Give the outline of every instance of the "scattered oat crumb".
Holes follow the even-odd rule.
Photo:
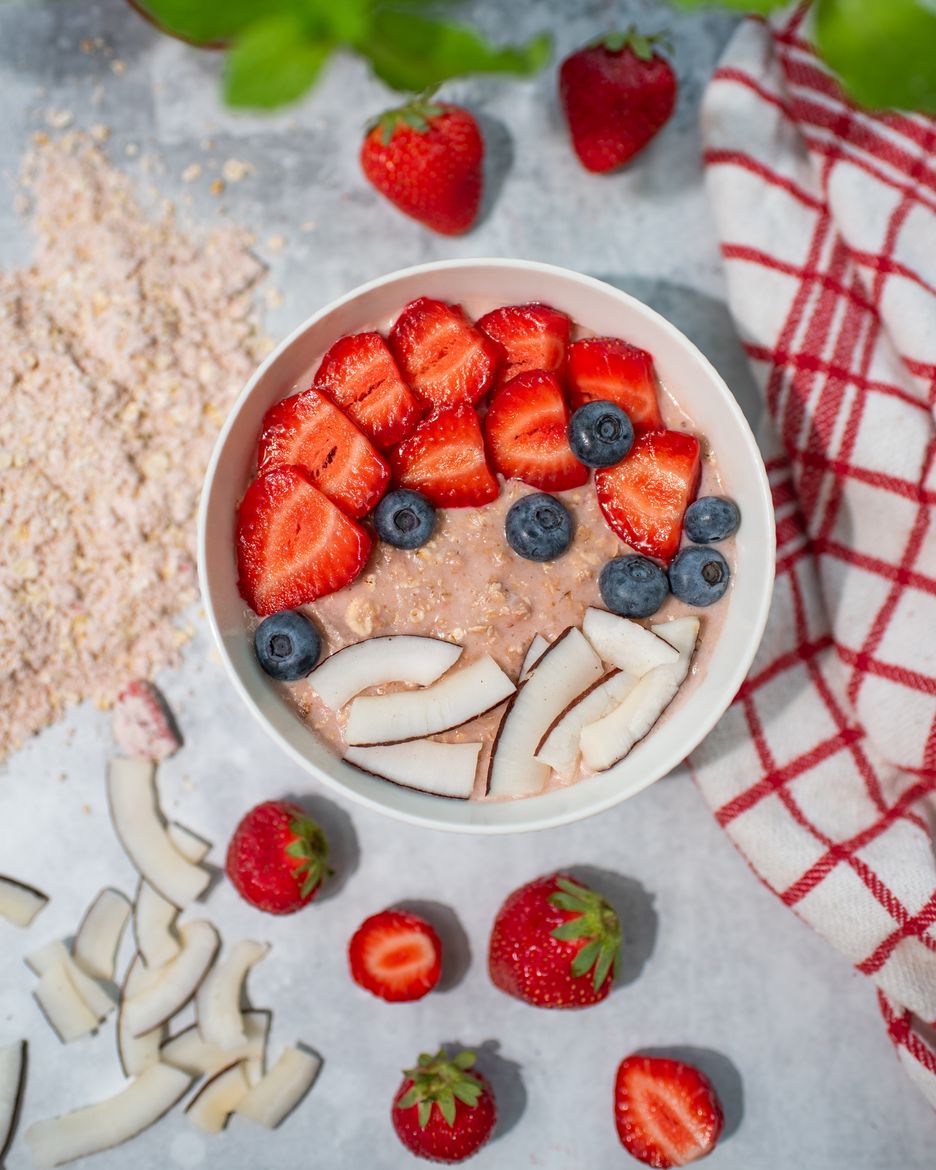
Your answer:
[[[276,234],[269,237],[266,242],[266,245],[269,250],[273,252],[278,252],[282,251],[286,244],[286,238],[281,234]]]
[[[106,142],[111,136],[111,128],[101,123],[94,123],[90,129],[90,133],[93,140],[98,143]]]
[[[175,616],[197,598],[194,527],[202,474],[223,415],[259,357],[262,344],[253,315],[253,290],[263,271],[238,230],[230,227],[198,237],[181,231],[167,206],[156,219],[142,211],[133,187],[84,133],[70,132],[52,141],[44,134],[24,162],[23,187],[34,204],[35,258],[29,267],[0,274],[0,581],[0,758],[83,699],[108,707],[125,682],[178,661],[178,647],[193,631],[174,625]],[[207,381],[198,374],[207,362],[214,372]]]
[[[32,141],[34,145],[41,146],[45,145],[50,141],[49,136],[45,131],[35,131],[32,136]]]
[[[70,110],[59,108],[52,108],[46,111],[44,120],[48,126],[54,129],[65,129],[73,123],[74,117]]]
[[[126,63],[120,59],[115,59],[111,61],[110,67],[113,73],[119,76],[124,74],[126,70]]]
[[[317,222],[314,220],[308,220],[301,223],[300,229],[303,233],[314,231],[317,227]]]
[[[81,51],[87,54],[90,54],[94,52],[96,47],[93,39],[85,37],[81,40],[80,45]]]
[[[195,181],[201,176],[202,168],[200,163],[195,162],[186,167],[183,171],[181,177],[183,182],[190,183]]]
[[[280,290],[273,288],[268,288],[264,295],[267,306],[272,309],[279,308],[283,303],[284,297]]]
[[[225,182],[221,179],[215,179],[210,186],[210,193],[215,196],[220,196],[225,189]]]
[[[247,162],[232,158],[225,161],[222,167],[222,175],[226,181],[234,183],[241,181],[254,171],[253,165]]]
[[[138,144],[132,142],[126,144],[124,148],[124,152],[127,157],[132,158],[137,157],[140,152],[140,148]]]

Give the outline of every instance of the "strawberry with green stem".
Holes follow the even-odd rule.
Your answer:
[[[257,805],[244,816],[234,832],[227,853],[225,868],[227,875],[243,898],[253,906],[268,913],[283,915],[296,912],[314,898],[324,880],[333,871],[327,866],[328,844],[323,830],[299,805],[284,801],[269,801]]]
[[[460,1162],[472,1156],[488,1141],[497,1119],[496,1104],[491,1086],[481,1073],[474,1071],[475,1053],[463,1050],[451,1057],[441,1048],[435,1055],[421,1054],[415,1067],[403,1071],[404,1078],[395,1095],[391,1111],[394,1128],[403,1145],[413,1154],[431,1161],[447,1163]]]

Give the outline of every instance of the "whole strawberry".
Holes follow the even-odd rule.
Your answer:
[[[507,898],[494,921],[489,946],[488,966],[491,979],[501,990],[535,1006],[550,1008],[581,1008],[601,1001],[610,993],[619,959],[621,929],[613,908],[599,895],[562,872],[541,877],[516,890]]]
[[[442,1049],[435,1055],[421,1054],[415,1068],[404,1070],[404,1078],[395,1095],[391,1111],[394,1128],[403,1145],[412,1153],[427,1160],[444,1163],[461,1162],[472,1156],[487,1142],[496,1122],[496,1104],[490,1084],[480,1073],[471,1071],[475,1062],[474,1052],[462,1051],[450,1059]]]
[[[228,848],[225,868],[227,875],[242,897],[253,906],[268,913],[281,915],[295,912],[312,900],[325,877],[331,872],[326,865],[328,846],[323,830],[297,804],[281,801],[269,801],[257,805],[246,814],[237,827]]]
[[[573,146],[583,166],[590,171],[600,173],[611,171],[627,162],[650,142],[671,116],[676,101],[677,79],[669,62],[655,51],[658,44],[668,47],[665,34],[642,35],[633,26],[624,33],[610,33],[591,42],[565,59],[560,67],[559,84],[560,100],[570,129]]]
[[[371,125],[361,147],[360,160],[365,175],[372,185],[402,211],[440,234],[455,235],[465,232],[475,220],[481,199],[484,144],[477,122],[470,112],[454,105],[433,102],[424,94],[403,107],[387,111]]]

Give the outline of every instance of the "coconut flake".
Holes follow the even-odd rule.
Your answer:
[[[27,1043],[24,1039],[0,1049],[0,1167],[11,1144],[17,1122],[26,1080]]]
[[[191,1122],[206,1132],[216,1134],[224,1129],[231,1114],[241,1102],[249,1088],[243,1061],[221,1070],[207,1081],[186,1106],[185,1112]]]
[[[250,940],[240,940],[206,977],[198,991],[196,998],[196,1017],[199,1034],[204,1041],[226,1051],[237,1049],[247,1042],[240,1005],[246,977],[251,968],[267,954],[270,945]]]
[[[578,696],[560,713],[547,730],[537,749],[536,758],[552,767],[559,776],[568,779],[574,775],[580,752],[580,737],[584,727],[601,718],[624,700],[638,681],[625,671],[615,669],[601,678],[582,694]]]
[[[262,1073],[271,1020],[269,1011],[249,1010],[243,1013],[243,1020],[246,1042],[240,1049],[226,1051],[202,1040],[195,1025],[190,1026],[164,1042],[160,1051],[160,1060],[189,1073],[193,1076],[211,1076],[234,1063],[244,1061],[247,1065],[248,1080],[257,1068]]]
[[[331,655],[311,673],[307,680],[323,702],[335,711],[356,695],[367,688],[395,682],[426,686],[433,683],[456,662],[462,653],[462,648],[445,640],[413,635],[392,635],[370,639],[347,646]]]
[[[28,927],[49,901],[48,896],[37,889],[6,875],[0,875],[0,915],[15,925],[23,928]]]
[[[275,1129],[301,1101],[313,1085],[322,1063],[321,1058],[314,1054],[292,1047],[286,1047],[273,1066],[257,1084],[251,1087],[236,1107],[236,1112],[269,1129]]]
[[[174,960],[157,970],[158,978],[137,995],[126,1000],[122,1005],[130,1035],[140,1036],[167,1022],[192,999],[215,959],[220,943],[218,933],[210,923],[204,920],[194,920],[183,925],[180,930],[181,950]]]
[[[639,679],[656,667],[675,664],[678,660],[678,652],[664,639],[635,621],[594,607],[589,607],[584,614],[583,633],[603,660]]]
[[[468,799],[473,791],[481,743],[448,743],[431,740],[415,740],[399,744],[364,747],[349,747],[345,753],[345,760],[361,770],[403,786],[426,792],[434,795],[456,799]]]
[[[36,1001],[50,1025],[63,1043],[70,1043],[94,1031],[98,1026],[99,1018],[88,1006],[75,987],[70,977],[68,968],[63,960],[50,965],[42,974],[33,992]]]
[[[155,781],[156,765],[150,760],[131,758],[117,758],[111,761],[108,773],[108,795],[114,828],[131,861],[142,877],[168,900],[181,909],[196,899],[207,887],[211,876],[206,870],[190,862],[173,843],[159,810]]]
[[[159,970],[147,967],[138,952],[129,965],[122,989],[117,1018],[116,1033],[118,1055],[124,1074],[129,1077],[137,1076],[159,1061],[161,1044],[164,1036],[164,1026],[159,1026],[139,1036],[134,1036],[128,1026],[125,1008],[127,1001],[156,985],[160,976]]]
[[[158,967],[170,962],[179,952],[180,946],[173,929],[178,913],[177,907],[161,895],[147,882],[141,879],[133,911],[135,936],[138,950],[147,966]],[[173,844],[188,861],[198,864],[210,853],[210,844],[189,830],[173,822],[168,828],[168,834]]]
[[[41,977],[57,964],[63,964],[67,972],[70,981],[78,994],[95,1017],[96,1023],[104,1019],[115,1008],[115,1002],[109,992],[80,968],[63,942],[56,940],[25,957],[26,963],[34,973]]]
[[[101,891],[86,913],[77,930],[72,949],[74,959],[84,972],[95,979],[107,981],[114,979],[117,953],[123,933],[131,914],[131,904],[124,894],[110,887]]]
[[[518,678],[518,684],[526,679],[549,645],[549,641],[543,636],[537,633],[531,641],[524,658]]]
[[[120,1092],[100,1103],[82,1108],[57,1118],[36,1122],[25,1132],[25,1140],[31,1151],[35,1165],[43,1170],[118,1146],[141,1133],[161,1118],[178,1102],[190,1086],[192,1078],[181,1070],[157,1063],[149,1068]]]

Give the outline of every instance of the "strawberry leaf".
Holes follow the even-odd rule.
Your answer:
[[[418,1123],[420,1128],[424,1129],[428,1125],[432,1110],[432,1102],[428,1100],[420,1100],[418,1104]]]
[[[454,1097],[452,1091],[450,1090],[441,1094],[438,1104],[443,1117],[450,1127],[455,1124],[456,1108]]]
[[[474,1066],[476,1059],[475,1053],[471,1051],[467,1050],[459,1053],[455,1056],[452,1062],[458,1068],[464,1071]]]
[[[576,955],[572,963],[572,973],[576,976],[583,976],[589,971],[598,958],[603,947],[600,940],[595,939],[585,944]]]
[[[297,14],[281,13],[252,24],[238,39],[227,60],[225,79],[225,98],[232,107],[273,108],[293,101],[302,96],[316,80],[333,47],[332,42],[312,40]]]

